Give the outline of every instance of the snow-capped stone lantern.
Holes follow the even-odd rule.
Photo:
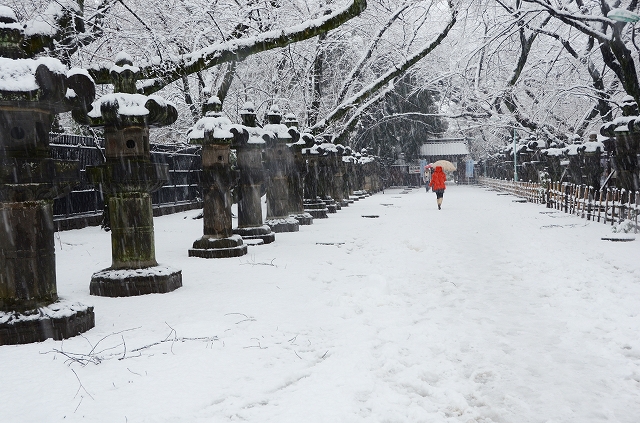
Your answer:
[[[309,225],[313,224],[313,216],[305,211],[304,202],[304,178],[308,170],[306,159],[303,155],[302,152],[306,145],[298,128],[298,121],[294,113],[289,113],[285,115],[284,124],[288,127],[293,143],[287,144],[293,156],[293,165],[288,174],[288,183],[290,216],[296,219],[300,225]],[[305,136],[311,136],[309,133]]]
[[[245,240],[261,240],[265,244],[275,241],[275,234],[268,225],[263,224],[261,201],[261,188],[264,181],[264,168],[262,162],[262,151],[266,144],[263,131],[258,127],[254,103],[246,102],[240,112],[243,126],[241,131],[234,127],[230,130],[235,135],[232,147],[236,150],[237,158],[237,164],[240,174],[237,188],[238,196],[238,227],[232,231],[241,236]]]
[[[58,340],[77,335],[92,328],[95,322],[93,307],[59,300],[57,292],[52,201],[68,193],[72,184],[79,180],[78,162],[52,159],[50,154],[49,135],[54,115],[74,109],[84,109],[95,97],[95,85],[86,72],[75,69],[69,70],[59,60],[48,57],[34,57],[38,49],[27,50],[23,25],[18,23],[14,13],[10,8],[2,6],[0,10],[0,298],[0,345],[39,342],[51,337]]]
[[[583,169],[586,179],[585,183],[596,188],[600,187],[600,179],[604,169],[602,165],[601,159],[605,151],[605,147],[603,143],[598,140],[598,134],[592,131],[589,135],[588,141],[583,144],[584,146]]]
[[[318,195],[325,203],[329,213],[335,213],[339,210],[341,210],[341,204],[338,204],[332,196],[333,192],[333,183],[335,155],[337,154],[337,148],[331,141],[331,135],[326,135],[316,141],[320,143],[317,148],[319,153],[318,162]]]
[[[275,104],[270,107],[267,117],[268,122],[263,128],[267,137],[267,143],[265,153],[265,163],[268,173],[267,182],[267,218],[265,222],[275,232],[299,232],[299,222],[290,216],[288,176],[293,168],[293,155],[287,145],[293,142],[288,127],[281,123],[282,117],[279,106]]]
[[[149,128],[170,125],[177,119],[177,109],[159,96],[137,94],[136,83],[140,72],[128,54],[122,52],[117,55],[110,71],[114,92],[101,97],[93,103],[88,113],[74,113],[76,120],[94,127],[104,128],[106,163],[96,166],[87,166],[86,171],[90,181],[101,189],[107,202],[111,228],[112,266],[93,274],[90,285],[90,295],[117,297],[170,292],[182,286],[182,275],[180,270],[167,266],[159,265],[156,261],[151,193],[168,181],[168,165],[150,162]]]
[[[347,146],[344,149],[342,157],[343,169],[343,182],[342,187],[343,201],[347,203],[347,205],[352,203],[355,201],[350,197],[353,190],[352,186],[354,169],[353,168],[355,159],[351,147]]]
[[[372,191],[373,193],[377,184],[376,180],[378,176],[378,167],[374,157],[368,154],[366,147],[361,150],[360,166],[361,165],[363,176],[363,184],[361,189],[359,193],[361,197],[365,197],[369,196]]]
[[[345,165],[343,159],[345,148],[342,144],[335,144],[335,151],[330,155],[331,159],[331,168],[333,172],[331,180],[332,181],[331,188],[331,194],[337,204],[343,207],[347,207],[350,203],[344,199],[344,179],[346,171]]]
[[[315,218],[327,218],[328,210],[324,202],[318,195],[319,165],[319,159],[320,153],[314,137],[311,134],[305,133],[300,137],[305,143],[305,147],[302,151],[303,156],[306,160],[307,164],[307,171],[304,178],[304,210]]]
[[[235,186],[237,179],[237,172],[233,170],[230,161],[230,148],[235,136],[230,131],[232,123],[229,119],[222,115],[222,105],[217,96],[211,96],[203,106],[203,116],[191,129],[187,135],[190,144],[202,144],[202,169],[201,184],[204,198],[203,217],[204,235],[193,243],[193,247],[188,253],[189,257],[212,258],[221,258],[238,257],[247,254],[247,248],[241,236],[233,233],[231,208],[232,204],[231,190]]]
[[[541,169],[539,157],[539,145],[543,143],[537,139],[535,135],[531,135],[524,140],[524,148],[520,149],[518,156],[518,164],[522,165],[518,174],[520,181],[538,181],[538,176]],[[464,162],[461,167],[459,164],[458,168],[464,168]]]
[[[603,125],[600,130],[601,135],[615,139],[613,159],[617,176],[617,184],[621,187],[631,191],[635,191],[640,190],[640,167],[638,161],[638,155],[640,152],[640,116],[638,116],[638,106],[632,96],[625,96],[623,99],[622,110],[623,116]]]
[[[560,181],[564,174],[568,162],[565,157],[565,152],[566,148],[563,143],[560,145],[556,142],[551,142],[549,147],[541,150],[540,155],[545,170],[553,181]],[[503,161],[500,161],[497,166],[503,165]]]

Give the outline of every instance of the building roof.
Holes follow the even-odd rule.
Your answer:
[[[420,148],[420,156],[447,156],[468,155],[469,152],[465,138],[454,138],[452,139],[448,139],[430,140],[424,143]]]

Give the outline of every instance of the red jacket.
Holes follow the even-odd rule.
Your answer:
[[[433,191],[442,190],[446,189],[445,183],[446,179],[446,175],[443,171],[441,166],[437,166],[431,178],[431,182],[430,182],[429,186],[432,187]]]

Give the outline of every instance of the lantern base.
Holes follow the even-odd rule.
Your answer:
[[[268,219],[264,222],[271,227],[272,231],[276,233],[291,232],[299,232],[299,222],[295,219],[291,217],[284,218],[278,218]]]
[[[182,275],[180,270],[167,266],[163,266],[159,265],[145,268],[133,269],[115,269],[109,268],[93,274],[90,285],[90,295],[109,297],[123,297],[143,295],[154,293],[165,293],[170,292],[182,286]]]
[[[325,205],[323,201],[319,199],[314,200],[312,199],[304,199],[304,208],[305,212],[310,214],[314,218],[322,219],[327,217],[328,210]]]
[[[299,225],[312,225],[313,223],[313,216],[305,211],[306,212],[300,213],[295,213],[290,215],[291,218],[293,218],[299,222]]]
[[[87,331],[95,326],[95,319],[93,307],[75,303],[68,303],[64,301],[58,301],[47,306],[24,312],[0,312],[0,345],[14,345],[41,342],[49,338],[60,340],[75,336]]]
[[[262,240],[263,244],[267,244],[271,243],[275,241],[275,234],[268,225],[264,225],[256,227],[250,227],[236,228],[233,230],[234,234],[240,235],[243,240]],[[250,245],[263,245],[253,243]]]
[[[232,235],[231,237],[223,238],[212,238],[205,235],[200,239],[194,242],[193,248],[189,250],[188,254],[190,257],[211,258],[225,258],[238,257],[247,254],[247,246],[243,244],[243,238],[239,235]]]

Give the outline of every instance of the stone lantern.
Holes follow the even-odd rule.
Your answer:
[[[541,158],[545,169],[549,175],[551,180],[560,182],[565,172],[566,165],[565,152],[565,148],[559,146],[554,141],[549,148],[543,149],[541,151]]]
[[[203,116],[187,134],[190,144],[202,144],[202,183],[204,202],[203,213],[204,235],[193,243],[193,248],[189,250],[189,256],[205,258],[225,258],[241,256],[247,254],[247,246],[243,243],[241,235],[233,234],[231,208],[232,202],[231,191],[236,183],[236,173],[232,168],[230,161],[230,149],[234,136],[230,131],[232,124],[230,120],[222,115],[222,105],[218,97],[212,96],[203,106]]]
[[[364,147],[361,151],[361,157],[360,162],[362,167],[363,173],[363,184],[361,192],[361,196],[368,196],[370,192],[372,192],[374,188],[375,170],[375,161],[374,157],[370,156]]]
[[[593,132],[589,134],[588,141],[584,143],[585,148],[583,162],[583,171],[586,178],[586,183],[591,186],[597,189],[601,188],[600,185],[601,181],[600,180],[604,170],[604,167],[602,166],[601,159],[605,152],[605,148],[604,143],[598,141],[597,133]]]
[[[49,143],[49,134],[55,114],[75,109],[84,109],[94,99],[95,89],[93,82],[86,72],[76,69],[69,71],[59,60],[48,57],[33,57],[38,51],[25,50],[24,27],[18,23],[12,10],[7,7],[0,7],[0,116],[0,345],[39,342],[51,337],[58,340],[74,336],[93,328],[95,319],[92,307],[58,299],[56,277],[53,215],[52,208],[53,200],[68,193],[72,184],[79,180],[78,162],[51,159]]]
[[[268,225],[263,224],[261,201],[261,188],[264,181],[264,169],[262,161],[262,151],[266,144],[264,131],[257,127],[257,122],[254,104],[249,102],[244,104],[240,113],[243,123],[242,130],[232,126],[231,131],[235,136],[232,146],[237,151],[237,164],[240,174],[238,185],[238,227],[232,231],[246,240],[261,240],[264,245],[275,241],[275,234]]]
[[[289,173],[288,182],[290,216],[297,220],[300,225],[311,225],[313,222],[313,216],[305,211],[304,200],[304,177],[308,171],[306,157],[302,154],[306,145],[304,140],[298,130],[298,120],[292,112],[285,116],[284,124],[289,128],[289,133],[292,137],[292,143],[288,144],[289,149],[293,155],[293,165]]]
[[[638,161],[638,155],[640,152],[640,116],[638,116],[638,106],[632,96],[625,96],[623,99],[622,110],[623,116],[616,119],[612,122],[603,125],[600,130],[601,135],[615,139],[613,151],[613,160],[615,167],[617,179],[617,184],[621,187],[631,191],[635,191],[640,190],[640,167]]]
[[[313,136],[307,133],[302,133],[301,140],[305,143],[305,147],[302,151],[302,155],[305,157],[307,164],[307,172],[304,178],[304,210],[315,218],[327,218],[328,210],[324,202],[318,195],[319,167],[319,160],[320,152]]]
[[[331,195],[339,206],[346,207],[350,204],[345,198],[344,193],[344,180],[346,172],[346,167],[343,160],[345,149],[344,145],[339,144],[335,144],[335,151],[331,156],[331,163],[332,175],[331,180],[332,184],[330,185],[331,189]]]
[[[342,186],[343,190],[343,201],[350,205],[355,200],[351,199],[351,194],[353,191],[352,183],[353,167],[355,158],[352,154],[352,148],[347,146],[344,150],[342,157],[343,173],[343,182]]]
[[[333,184],[335,156],[337,153],[337,147],[330,141],[332,136],[324,136],[324,138],[319,139],[315,142],[319,142],[318,149],[319,154],[318,161],[318,195],[325,203],[329,213],[336,213],[337,210],[341,210],[341,204],[336,203],[336,202],[332,196],[333,190]]]
[[[275,232],[299,232],[299,223],[296,219],[289,216],[289,175],[293,168],[294,164],[293,154],[289,149],[287,144],[293,142],[288,127],[281,123],[282,117],[279,106],[274,104],[270,109],[267,115],[268,123],[264,127],[267,143],[265,154],[265,162],[268,173],[267,196],[267,218],[265,223]]]
[[[93,274],[90,285],[90,295],[117,297],[170,292],[182,286],[181,271],[168,266],[158,265],[155,256],[153,217],[150,193],[158,189],[168,181],[168,165],[150,162],[149,128],[170,125],[177,119],[177,112],[174,106],[158,96],[137,94],[136,85],[140,69],[133,65],[132,58],[125,53],[119,53],[116,57],[114,66],[109,70],[115,92],[103,96],[93,103],[89,113],[73,115],[80,121],[94,127],[104,128],[106,164],[86,167],[87,174],[92,183],[100,187],[107,200],[111,228],[112,262],[111,267]]]

